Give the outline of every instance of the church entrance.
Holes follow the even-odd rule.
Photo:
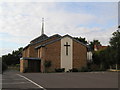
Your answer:
[[[28,72],[40,72],[40,60],[28,60]]]

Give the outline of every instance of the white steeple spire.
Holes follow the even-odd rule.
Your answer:
[[[44,33],[44,18],[42,18],[42,28],[41,35],[45,34]]]

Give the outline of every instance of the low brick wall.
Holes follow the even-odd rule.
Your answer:
[[[26,68],[28,67],[28,60],[20,60],[20,72],[24,73]]]

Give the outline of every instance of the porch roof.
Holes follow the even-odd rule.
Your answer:
[[[42,60],[40,58],[36,58],[30,57],[23,57],[19,59],[22,60]]]

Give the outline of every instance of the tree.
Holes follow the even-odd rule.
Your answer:
[[[3,62],[1,63],[2,65],[2,73],[7,69],[7,65]]]
[[[88,43],[85,38],[80,37],[78,38],[79,37],[75,37],[73,38],[85,44],[89,44]]]
[[[100,64],[99,53],[100,52],[93,52],[93,57],[92,55],[93,61],[93,63],[99,65]]]
[[[5,64],[10,65],[15,65],[21,63],[19,61],[22,56],[22,50],[23,48],[22,47],[20,48],[19,49],[12,52],[12,54],[9,53],[8,55],[4,55],[2,56],[2,60]]]
[[[23,48],[21,47],[19,48],[18,49],[18,50],[13,51],[12,54],[14,56],[16,56],[20,58],[22,57],[22,52]]]
[[[114,62],[112,58],[112,54],[113,54],[110,47],[107,48],[102,50],[96,51],[93,52],[93,63],[97,65],[98,65],[100,70],[104,70],[110,68],[114,63],[112,62]]]
[[[112,34],[113,36],[110,40],[110,44],[112,49],[114,53],[114,58],[116,65],[117,68],[117,64],[120,64],[120,31],[118,30]]]
[[[99,40],[94,40],[92,41],[91,41],[89,45],[92,51],[94,50],[94,45],[101,45],[101,44]]]
[[[120,25],[117,27],[120,28]]]
[[[117,30],[117,31],[113,33],[113,36],[110,40],[110,46],[107,46],[109,47],[103,50],[97,51],[93,53],[93,63],[99,65],[100,65],[101,68],[105,68],[106,69],[110,67],[110,68],[115,65],[116,65],[116,69],[118,69],[118,64],[120,64],[120,56],[119,58],[120,52],[120,31]]]

